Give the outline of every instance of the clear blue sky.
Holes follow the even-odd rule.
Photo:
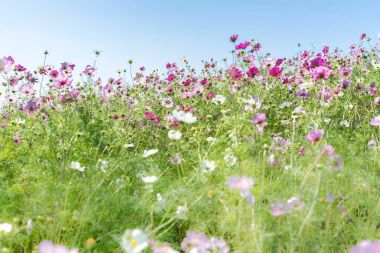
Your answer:
[[[243,39],[254,38],[262,43],[264,50],[272,52],[276,57],[290,56],[296,52],[298,42],[305,48],[319,47],[324,43],[345,48],[356,41],[361,32],[365,32],[374,39],[380,31],[380,0],[374,0],[210,0],[124,0],[67,0],[63,1],[35,0],[26,1],[0,0],[1,33],[0,40],[0,55],[12,55],[17,61],[29,67],[34,67],[42,63],[44,49],[49,49],[48,63],[55,64],[65,60],[75,63],[81,69],[88,63],[93,63],[93,49],[101,50],[102,54],[98,62],[100,76],[107,77],[114,74],[117,69],[127,66],[128,58],[135,61],[135,69],[142,64],[149,69],[156,68],[163,69],[166,62],[180,61],[183,56],[188,57],[192,65],[199,67],[202,59],[214,58],[219,60],[228,55],[232,45],[228,41],[229,35],[236,33]]]

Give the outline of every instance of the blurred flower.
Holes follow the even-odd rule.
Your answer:
[[[139,253],[143,251],[144,249],[148,247],[148,237],[142,230],[138,229],[132,229],[134,230],[127,229],[122,236],[121,241],[121,248],[127,253]]]
[[[151,184],[155,183],[158,179],[158,177],[156,176],[143,176],[145,177],[141,177],[142,181],[146,184]]]
[[[183,220],[187,220],[188,218],[187,214],[188,212],[188,208],[185,206],[178,206],[176,210],[176,217],[179,219]]]
[[[0,235],[5,234],[9,234],[12,230],[12,225],[8,223],[1,223],[0,226]]]
[[[220,104],[224,104],[226,99],[224,96],[221,95],[217,95],[212,99],[212,103],[222,105]]]
[[[377,116],[373,119],[371,120],[370,125],[378,127],[380,126],[380,115]]]
[[[364,241],[360,241],[360,242],[350,249],[349,253],[380,253],[380,242],[378,241],[362,240]]]
[[[197,120],[195,116],[190,112],[187,112],[174,110],[172,113],[173,117],[177,120],[185,123],[192,124],[190,123],[195,123]]]
[[[79,250],[77,249],[73,249],[69,250],[66,246],[62,245],[56,245],[51,242],[52,241],[46,241],[46,240],[41,242],[38,248],[39,252],[40,253],[79,253]]]
[[[301,201],[296,197],[292,197],[286,201],[281,200],[273,204],[271,208],[271,212],[273,216],[277,217],[282,215],[287,214],[293,211],[302,209],[304,207],[304,203]]]
[[[158,152],[158,149],[151,149],[149,150],[144,150],[142,157],[145,158],[155,154]]]
[[[313,130],[307,135],[305,139],[309,142],[314,143],[318,142],[321,138],[322,140],[323,134],[324,136],[324,131],[322,130],[315,129]]]
[[[77,161],[72,161],[71,164],[71,169],[81,171],[79,172],[83,172],[85,171],[85,167],[82,167],[80,163]]]
[[[173,140],[177,140],[181,139],[182,135],[182,133],[180,131],[176,130],[169,130],[168,134],[168,138]]]
[[[215,162],[213,161],[207,160],[205,160],[201,162],[200,167],[201,172],[206,173],[211,172],[215,170],[217,166]]]

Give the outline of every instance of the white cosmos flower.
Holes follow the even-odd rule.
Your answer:
[[[212,99],[212,103],[217,104],[224,104],[226,99],[223,95],[217,95]]]
[[[81,171],[79,172],[84,172],[85,168],[86,167],[82,167],[80,163],[77,161],[72,161],[71,164],[71,169]]]
[[[145,158],[155,154],[158,152],[158,149],[151,149],[149,150],[144,150],[142,157]]]
[[[142,181],[146,184],[152,184],[158,180],[158,177],[153,175],[154,176],[149,176],[141,177]]]
[[[182,133],[180,131],[174,130],[169,130],[168,135],[169,139],[175,140],[179,140],[182,136]]]
[[[196,117],[191,113],[193,112],[187,112],[174,110],[172,113],[173,117],[177,120],[185,123],[192,124],[190,123],[195,123],[197,121]]]
[[[121,239],[121,248],[125,251],[123,252],[134,253],[139,253],[143,251],[144,249],[148,247],[148,237],[142,230],[138,229],[132,229],[134,230],[127,229],[124,233]]]
[[[8,223],[1,223],[0,226],[0,235],[3,234],[9,234],[12,230],[12,225]]]
[[[205,160],[201,162],[200,167],[201,172],[205,173],[214,171],[216,168],[217,167],[215,162],[213,161],[207,160]]]

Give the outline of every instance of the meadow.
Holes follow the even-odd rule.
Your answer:
[[[212,59],[204,62],[201,70],[193,69],[185,57],[180,63],[168,63],[161,72],[146,73],[145,67],[135,67],[133,61],[115,77],[103,80],[97,76],[96,59],[102,55],[96,50],[94,63],[82,69],[67,61],[54,66],[47,63],[35,70],[28,70],[9,55],[0,59],[3,104],[0,122],[0,252],[74,253],[79,252],[173,253],[332,252],[371,253],[380,252],[380,85],[379,38],[371,39],[363,33],[348,50],[333,49],[326,45],[317,51],[301,50],[291,58],[274,58],[255,40],[241,40],[237,34],[230,37],[231,56],[220,61]],[[48,61],[48,52],[44,56]]]

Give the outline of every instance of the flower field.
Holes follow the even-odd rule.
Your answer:
[[[326,45],[317,51],[301,50],[292,58],[274,58],[255,40],[243,40],[237,35],[230,36],[231,56],[220,61],[213,60],[203,61],[203,68],[195,71],[185,57],[180,63],[167,63],[164,70],[147,73],[144,67],[135,67],[131,60],[126,70],[120,70],[117,76],[107,79],[98,78],[96,60],[102,55],[96,50],[94,63],[83,68],[67,62],[54,65],[45,64],[32,71],[8,55],[0,59],[0,68],[2,107],[0,123],[0,252],[74,253],[79,252],[227,253],[282,252],[334,252],[369,253],[380,252],[380,89],[379,38],[371,39],[363,33],[348,50],[333,49]],[[44,52],[45,62],[48,62],[48,52]]]

